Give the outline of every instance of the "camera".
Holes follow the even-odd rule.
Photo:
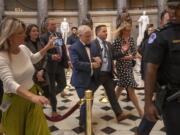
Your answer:
[[[55,39],[54,44],[56,46],[62,46],[63,44],[63,40],[64,39],[59,38]]]
[[[62,38],[59,38],[55,39],[54,43],[56,50],[60,57],[62,56],[62,46],[64,45],[63,40]]]

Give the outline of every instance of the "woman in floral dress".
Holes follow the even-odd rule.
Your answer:
[[[121,25],[117,30],[117,34],[116,38],[113,43],[113,53],[116,60],[116,68],[118,76],[118,80],[119,80],[117,84],[116,91],[117,98],[119,98],[120,95],[123,89],[125,88],[128,90],[129,96],[131,100],[135,106],[138,112],[141,117],[143,116],[143,112],[138,102],[137,96],[136,96],[134,88],[137,87],[137,84],[134,78],[133,71],[134,60],[136,57],[137,52],[135,44],[133,38],[130,36],[131,32],[131,24],[125,22],[121,24]],[[120,57],[116,57],[116,52],[123,51],[121,50],[126,50],[122,52],[125,54],[124,57],[118,58]]]

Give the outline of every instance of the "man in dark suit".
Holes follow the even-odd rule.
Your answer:
[[[107,29],[106,25],[98,25],[95,30],[97,38],[91,42],[91,47],[95,49],[92,53],[93,56],[100,56],[102,61],[102,64],[100,68],[95,72],[97,77],[95,78],[98,78],[99,86],[101,83],[105,89],[108,99],[115,114],[118,122],[119,122],[127,118],[128,118],[128,114],[125,114],[122,110],[119,104],[115,94],[115,84],[113,80],[113,56],[111,47],[111,43],[110,43],[106,41],[107,35]],[[115,53],[116,57],[121,57],[123,56],[123,52],[121,51]]]
[[[70,52],[70,56],[73,67],[73,71],[71,81],[71,83],[75,88],[80,99],[84,98],[85,91],[89,89],[94,93],[94,92],[97,88],[97,84],[94,77],[94,69],[99,68],[101,63],[101,61],[99,57],[93,58],[91,57],[91,53],[92,53],[89,47],[91,39],[92,32],[90,28],[91,27],[85,26],[87,25],[83,25],[78,28],[79,40],[71,46],[69,50]],[[84,105],[82,105],[80,109],[80,127],[84,129],[85,131],[86,125],[86,106]]]
[[[59,40],[60,38],[61,43],[56,46],[56,48],[54,48],[48,51],[47,56],[48,57],[47,64],[47,70],[49,77],[51,90],[50,95],[53,100],[51,101],[52,107],[52,117],[57,118],[55,117],[59,117],[56,110],[57,102],[56,95],[61,92],[63,91],[66,86],[65,68],[68,68],[68,59],[65,46],[62,38],[61,33],[56,32],[56,23],[54,19],[47,19],[46,25],[47,27],[48,32],[41,35],[40,40],[42,44],[46,45],[48,41],[50,36],[56,36]],[[56,88],[56,84],[57,82],[57,86]]]

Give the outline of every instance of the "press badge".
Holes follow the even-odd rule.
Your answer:
[[[7,100],[3,100],[0,106],[0,110],[3,112],[6,112],[10,106],[11,104],[11,102]]]
[[[106,63],[108,62],[108,59],[107,58],[103,58],[103,62]]]

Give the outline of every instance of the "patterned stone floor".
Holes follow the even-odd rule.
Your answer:
[[[134,132],[140,121],[140,118],[139,118],[136,110],[132,104],[132,103],[126,100],[126,93],[124,90],[119,100],[120,105],[121,105],[125,112],[127,112],[131,113],[131,117],[130,118],[123,121],[119,124],[117,124],[113,111],[112,111],[109,103],[103,103],[99,102],[99,100],[102,96],[104,92],[103,87],[100,87],[96,92],[94,97],[93,112],[92,116],[93,118],[93,129],[96,135],[134,135]],[[49,127],[51,131],[52,135],[84,135],[84,133],[79,130],[78,123],[79,110],[78,108],[71,116],[64,120],[60,122],[53,123],[49,121],[48,122]],[[59,95],[57,95],[58,103],[58,111],[62,114],[63,114],[68,111],[69,107],[70,108],[79,100],[77,96],[76,91],[72,88],[68,88],[68,86],[66,90],[65,88],[65,92],[70,94],[65,98],[63,98]],[[163,126],[162,121],[158,121],[153,129],[151,135],[165,135]],[[142,108],[144,104],[144,91],[142,90],[136,90],[136,92],[140,101],[140,104]],[[43,110],[48,114],[49,113],[50,114],[51,107],[47,107],[47,108]],[[67,76],[67,77],[69,81],[69,76]]]

